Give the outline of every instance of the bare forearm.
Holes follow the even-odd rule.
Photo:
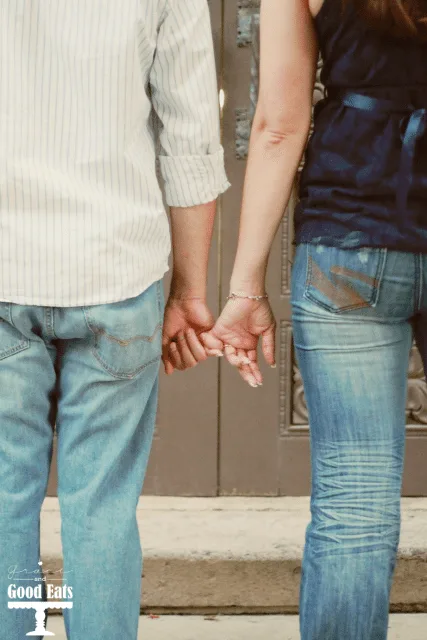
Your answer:
[[[173,256],[173,270],[171,286],[171,295],[179,297],[187,297],[196,296],[205,298],[206,294],[208,261],[216,210],[216,200],[208,203],[190,207],[170,207]]]
[[[253,127],[251,138],[243,193],[238,245],[230,286],[233,291],[252,289],[253,294],[263,293],[268,260],[274,238],[290,196],[295,175],[303,153],[308,133],[304,130],[287,134],[275,134],[268,130]]]

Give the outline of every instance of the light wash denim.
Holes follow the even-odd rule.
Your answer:
[[[165,301],[162,280],[158,280],[138,296],[124,301],[85,307],[42,307],[0,302],[0,415],[1,423],[0,446],[0,635],[2,640],[24,640],[26,633],[35,628],[35,611],[8,609],[8,584],[35,586],[40,550],[40,509],[45,496],[52,453],[53,427],[56,421],[57,438],[58,492],[62,522],[61,530],[64,564],[64,581],[73,591],[73,608],[64,610],[67,638],[73,640],[136,640],[140,608],[142,558],[136,513],[152,442],[158,399],[158,376],[161,359],[161,339]],[[26,582],[16,580],[25,570],[32,573]]]
[[[376,248],[345,250],[330,246],[301,243],[297,246],[292,272],[292,310],[294,343],[303,381],[309,416],[312,475],[311,498],[311,520],[306,531],[300,591],[300,627],[302,640],[385,640],[387,636],[390,592],[395,568],[401,521],[400,504],[405,446],[405,413],[409,356],[414,336],[421,353],[425,368],[427,349],[427,255]]]

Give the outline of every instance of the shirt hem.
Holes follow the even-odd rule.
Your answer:
[[[84,307],[115,303],[139,296],[155,282],[163,278],[170,268],[168,264],[150,278],[146,283],[142,283],[135,287],[125,293],[110,294],[105,297],[102,296],[100,300],[93,301],[93,298],[88,300],[80,300],[71,304],[63,303],[58,304],[58,301],[41,297],[17,296],[13,295],[7,296],[0,295],[0,302],[16,304],[28,306],[37,306],[63,308]]]

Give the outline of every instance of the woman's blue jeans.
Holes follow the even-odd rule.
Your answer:
[[[426,367],[427,346],[427,255],[376,248],[345,250],[330,246],[311,244],[298,244],[292,271],[292,297],[293,334],[297,360],[302,376],[309,417],[312,476],[310,509],[311,519],[306,531],[300,591],[300,627],[302,640],[385,640],[387,636],[390,594],[400,535],[400,505],[405,445],[405,413],[409,356],[414,336]]]
[[[156,417],[164,303],[163,285],[160,279],[138,296],[124,301],[85,307],[42,307],[0,302],[0,615],[0,637],[5,640],[23,640],[35,627],[35,611],[30,609],[9,609],[8,585],[37,586],[40,543],[40,510],[46,491],[52,452],[53,428],[56,422],[57,441],[58,495],[62,521],[61,530],[64,566],[64,583],[72,588],[72,608],[64,610],[67,637],[72,640],[136,640],[140,609],[142,558],[136,512],[148,461]],[[60,586],[62,575],[49,575],[55,586]]]

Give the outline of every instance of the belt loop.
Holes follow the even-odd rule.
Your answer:
[[[45,307],[45,313],[46,331],[47,335],[52,338],[56,338],[57,336],[55,335],[54,328],[54,311],[53,307]]]

